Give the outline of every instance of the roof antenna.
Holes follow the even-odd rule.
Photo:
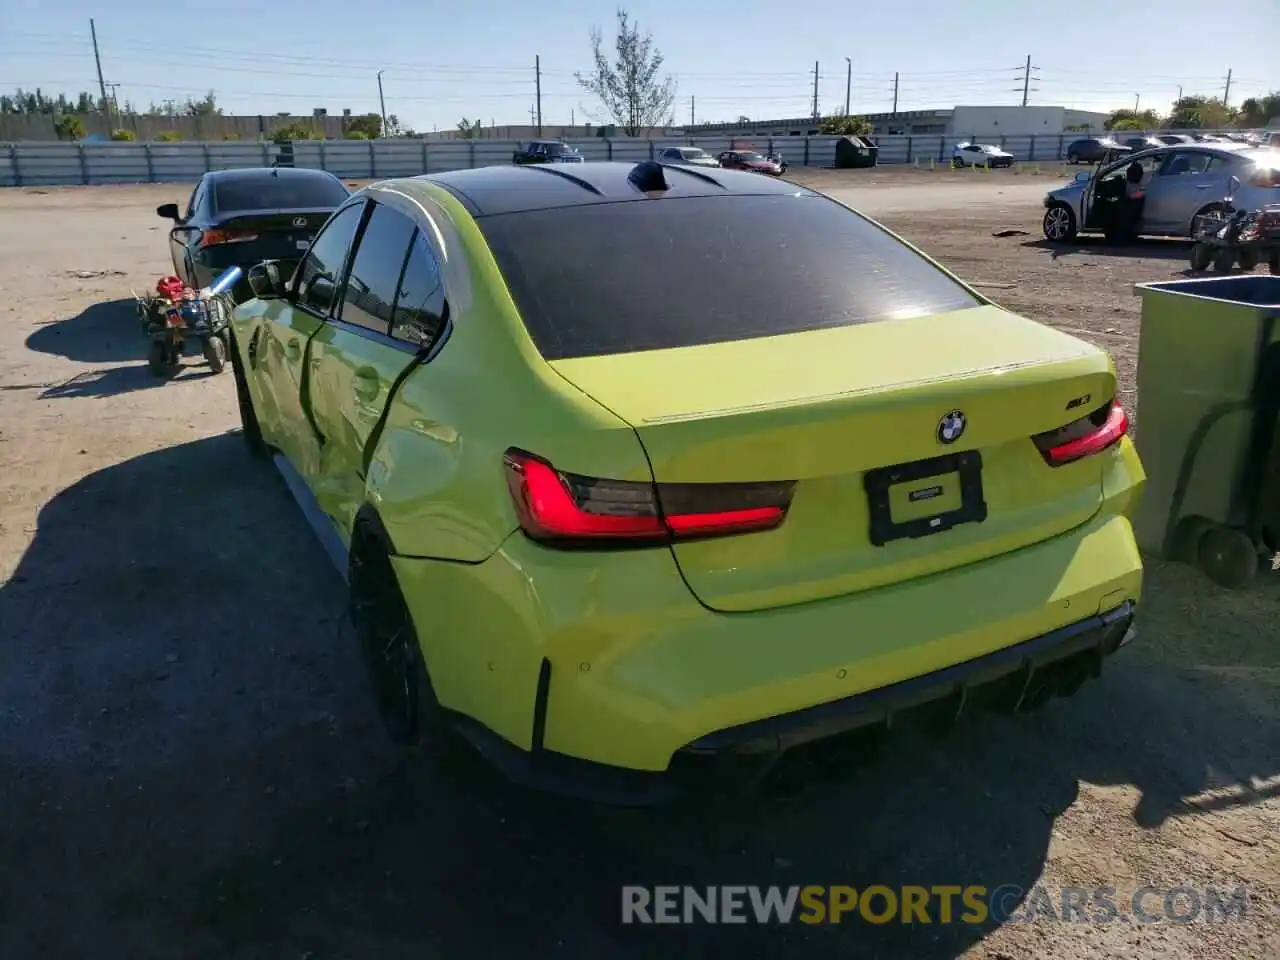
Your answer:
[[[637,163],[628,176],[628,180],[634,184],[637,188],[645,192],[659,192],[669,189],[669,185],[666,180],[662,164],[652,160],[648,160]]]

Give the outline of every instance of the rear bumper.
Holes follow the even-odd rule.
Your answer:
[[[419,633],[438,696],[476,745],[513,778],[549,789],[602,797],[622,783],[621,794],[668,795],[690,777],[695,783],[719,757],[749,758],[765,767],[794,748],[866,726],[885,726],[904,709],[931,703],[949,717],[990,696],[999,705],[1031,705],[1056,692],[1069,692],[1119,646],[1141,593],[1142,565],[1127,517],[1108,511],[1081,527],[1027,548],[935,575],[846,596],[749,613],[714,613],[694,600],[667,550],[636,550],[605,555],[547,550],[516,534],[491,559],[472,565],[397,557],[392,560]],[[1110,509],[1126,508],[1133,481],[1117,473],[1107,503]]]
[[[739,790],[764,781],[784,757],[796,756],[809,746],[840,747],[840,739],[852,733],[888,733],[903,716],[949,725],[977,705],[1006,712],[1036,709],[1054,695],[1071,695],[1087,678],[1099,676],[1103,661],[1136,638],[1134,602],[1125,600],[1120,606],[1007,648],[906,681],[834,701],[710,733],[676,751],[668,771],[641,771],[592,762],[544,749],[531,751],[521,750],[470,718],[458,717],[458,730],[509,779],[533,789],[621,805],[649,805],[671,802],[688,795],[726,789]]]

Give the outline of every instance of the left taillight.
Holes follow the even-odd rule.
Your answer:
[[[540,542],[559,545],[643,545],[698,538],[734,535],[776,528],[785,518],[795,486],[794,482],[653,484],[646,482],[593,478],[559,471],[544,459],[522,451],[510,450],[503,456],[506,478],[522,529],[529,537]]]
[[[1054,467],[1062,466],[1102,452],[1118,443],[1127,433],[1129,424],[1127,415],[1118,402],[1112,400],[1087,415],[1060,428],[1036,435],[1032,438],[1046,463]]]
[[[258,234],[252,231],[212,229],[203,231],[198,246],[204,247],[252,241],[257,239]]]

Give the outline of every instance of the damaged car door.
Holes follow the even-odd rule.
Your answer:
[[[422,359],[440,325],[421,321],[424,308],[438,319],[442,309],[430,307],[433,300],[443,298],[437,260],[413,218],[382,199],[371,202],[368,216],[357,240],[341,300],[313,341],[311,386],[309,395],[312,418],[323,442],[316,476],[308,478],[315,498],[346,541],[364,497],[365,479],[369,459],[381,433],[389,401],[402,380]]]

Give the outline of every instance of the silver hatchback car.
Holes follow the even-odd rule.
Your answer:
[[[1237,177],[1240,184],[1233,197],[1237,208],[1255,209],[1280,200],[1280,150],[1208,143],[1164,147],[1133,153],[1091,172],[1083,171],[1069,184],[1048,193],[1044,200],[1043,233],[1051,242],[1070,242],[1081,232],[1104,231],[1107,227],[1106,205],[1095,202],[1100,190],[1105,197],[1116,180],[1123,181],[1131,165],[1138,162],[1143,170],[1141,188],[1145,196],[1137,235],[1189,238],[1195,216],[1223,208],[1223,200],[1231,193],[1230,177]]]

